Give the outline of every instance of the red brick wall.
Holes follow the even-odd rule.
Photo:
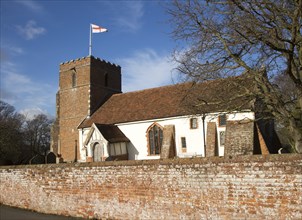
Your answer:
[[[0,167],[1,182],[0,187],[1,192],[0,203],[30,209],[41,212],[92,218],[129,219],[302,219],[302,155],[285,155],[253,156],[249,155],[230,158],[221,158],[217,157],[169,160],[143,161],[121,161],[97,163],[41,165],[6,167]]]

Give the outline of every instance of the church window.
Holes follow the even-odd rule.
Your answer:
[[[72,74],[72,87],[75,87],[76,85],[76,74],[74,71]]]
[[[159,155],[161,152],[162,143],[163,139],[163,131],[161,127],[157,124],[154,124],[150,127],[149,128],[147,132],[148,140],[149,155]]]
[[[185,137],[181,137],[182,148],[186,148],[187,147],[186,144],[186,138]]]
[[[219,115],[218,122],[219,120],[219,126],[226,126],[226,121],[227,119],[226,114],[221,114],[223,115]]]
[[[105,87],[108,87],[108,73],[105,73],[104,80]]]
[[[197,129],[198,125],[198,123],[197,118],[191,118],[190,121],[190,128],[193,129]]]
[[[182,152],[185,153],[187,148],[186,139],[186,137],[181,137],[181,140]]]

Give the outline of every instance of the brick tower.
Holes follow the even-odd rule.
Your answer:
[[[62,158],[63,162],[70,162],[77,161],[79,155],[78,142],[79,136],[77,127],[85,118],[90,116],[95,111],[113,94],[121,92],[121,67],[91,56],[90,56],[60,64],[59,89],[56,100],[57,104],[56,121],[52,130],[52,145],[51,150]]]

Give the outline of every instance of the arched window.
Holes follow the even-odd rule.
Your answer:
[[[76,74],[74,71],[72,74],[72,87],[76,87]]]
[[[155,123],[153,125],[148,128],[147,133],[148,139],[148,143],[149,155],[159,155],[161,152],[162,143],[163,139],[163,132],[162,127]]]

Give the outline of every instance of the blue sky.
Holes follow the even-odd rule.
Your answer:
[[[13,105],[17,111],[31,115],[41,113],[55,116],[55,95],[58,89],[59,64],[70,60],[88,56],[89,50],[89,25],[92,23],[107,28],[109,32],[93,34],[92,47],[92,55],[116,64],[122,67],[123,92],[132,91],[170,84],[174,82],[173,69],[177,65],[171,61],[171,55],[176,46],[170,35],[171,29],[162,1],[83,1],[63,1],[1,0],[1,82],[1,92],[0,96],[1,100]]]

